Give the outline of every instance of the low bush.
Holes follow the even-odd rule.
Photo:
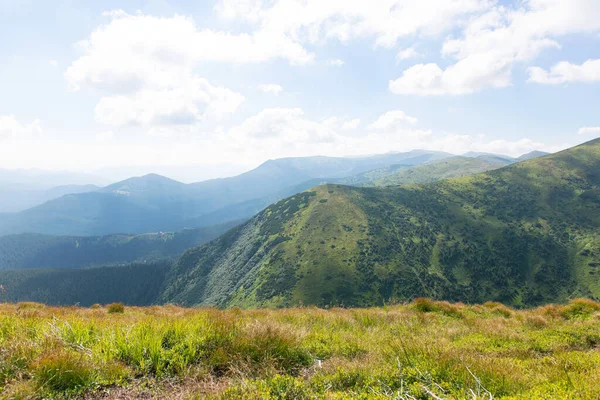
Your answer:
[[[92,366],[84,355],[66,351],[56,351],[45,355],[35,362],[33,370],[34,377],[38,387],[41,391],[60,392],[75,391],[83,389],[89,386],[94,380],[94,371]]]
[[[563,306],[560,312],[561,316],[568,319],[580,319],[589,318],[591,315],[600,311],[600,304],[591,300],[587,299],[575,299],[570,301],[567,305]]]
[[[120,303],[112,303],[107,306],[107,309],[108,313],[124,313],[125,309],[125,308],[124,304]]]

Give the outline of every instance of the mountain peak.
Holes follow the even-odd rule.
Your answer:
[[[536,150],[529,152],[522,155],[515,159],[518,161],[523,161],[539,157],[545,156],[550,154],[550,153],[537,150]]]

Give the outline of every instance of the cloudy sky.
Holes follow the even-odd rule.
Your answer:
[[[600,0],[288,0],[150,1],[0,0],[0,168],[32,168],[82,170],[134,166],[148,172],[193,166],[204,171],[198,177],[226,175],[271,158],[312,155],[359,155],[424,148],[453,152],[484,151],[517,155],[536,149],[554,151],[600,136]]]

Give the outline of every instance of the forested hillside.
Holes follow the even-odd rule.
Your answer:
[[[184,254],[171,271],[161,301],[226,306],[284,306],[296,304],[338,304],[361,306],[411,299],[420,296],[469,302],[497,300],[518,306],[530,306],[546,302],[563,301],[574,296],[600,298],[600,139],[565,151],[473,176],[446,180],[428,184],[381,188],[355,188],[337,185],[326,185],[275,203],[246,223],[214,241]]]
[[[239,223],[233,222],[225,224],[173,232],[164,232],[133,235],[122,235],[118,234],[98,237],[74,236],[55,236],[36,234],[25,234],[0,237],[0,269],[51,268],[79,268],[112,264],[123,264],[136,261],[141,262],[147,262],[176,257],[182,254],[185,250],[205,243],[215,238]]]
[[[170,264],[165,261],[145,264],[132,264],[116,267],[104,267],[84,269],[35,269],[0,271],[0,303],[5,302],[33,301],[56,305],[72,305],[76,304],[87,306],[97,303],[105,304],[115,302],[121,302],[134,305],[147,305],[154,304],[161,291],[165,276]]]

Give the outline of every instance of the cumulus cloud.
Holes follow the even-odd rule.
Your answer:
[[[202,135],[193,136],[187,135],[181,141],[157,137],[153,141],[125,142],[110,140],[113,135],[110,131],[97,135],[96,140],[90,143],[78,142],[58,142],[46,137],[6,141],[0,147],[0,158],[6,167],[37,167],[63,169],[99,168],[117,165],[179,165],[203,163],[230,163],[248,165],[257,165],[269,158],[318,155],[337,156],[379,154],[395,151],[408,151],[416,148],[444,151],[457,154],[473,151],[493,152],[517,156],[533,150],[556,151],[569,146],[552,146],[529,139],[507,140],[490,140],[480,136],[440,133],[427,129],[420,129],[414,124],[406,122],[391,125],[385,129],[370,129],[381,117],[376,118],[368,123],[364,133],[360,135],[347,127],[358,128],[360,122],[356,119],[334,116],[324,119],[312,118],[299,108],[271,108],[259,112],[232,128],[219,130],[209,137]],[[35,124],[14,123],[13,117],[8,125],[3,116],[0,120],[0,126],[11,126],[10,132],[16,131],[36,131]]]
[[[112,131],[105,131],[97,134],[96,135],[96,140],[103,142],[104,141],[110,141],[114,139],[114,132]]]
[[[311,61],[313,56],[304,50],[301,45],[285,35],[271,35],[267,32],[259,30],[251,34],[235,34],[198,28],[192,18],[180,16],[161,18],[143,14],[130,15],[122,11],[106,13],[109,21],[92,32],[88,38],[78,43],[78,48],[84,53],[70,65],[64,74],[71,90],[91,89],[103,96],[96,107],[95,116],[99,122],[115,125],[125,125],[156,126],[190,124],[212,117],[218,118],[235,111],[244,99],[242,95],[226,88],[214,85],[195,73],[196,66],[206,62],[257,63],[281,57],[293,64],[303,64]]]
[[[600,3],[595,0],[526,0],[519,4],[519,8],[513,8],[497,5],[470,19],[464,28],[460,37],[445,39],[442,50],[442,55],[456,61],[444,68],[434,63],[418,64],[406,69],[398,79],[390,81],[389,88],[393,93],[429,96],[434,95],[456,95],[472,93],[487,88],[499,88],[511,85],[511,73],[515,64],[529,62],[545,49],[561,47],[556,38],[569,34],[600,31]],[[532,73],[538,80],[546,77],[539,69],[534,69]],[[547,77],[550,81],[561,81],[561,75],[559,70],[559,78]]]
[[[230,133],[234,138],[243,140],[246,139],[268,139],[275,138],[289,144],[332,142],[335,138],[336,134],[332,126],[331,121],[322,121],[324,122],[313,121],[305,117],[303,110],[299,108],[270,108],[262,111],[256,115],[247,119],[240,125],[232,129]]]
[[[260,91],[277,96],[283,91],[283,90],[282,86],[277,84],[261,84],[256,87],[260,90]]]
[[[311,119],[301,108],[271,108],[262,111],[248,118],[237,126],[223,133],[221,138],[231,146],[227,151],[248,162],[259,162],[267,158],[315,155],[343,156],[348,155],[382,154],[392,151],[407,151],[415,149],[428,149],[460,154],[471,151],[490,152],[518,156],[534,150],[555,151],[562,148],[526,138],[515,140],[489,140],[482,136],[436,133],[429,129],[416,128],[418,121],[399,110],[386,112],[368,124],[362,135],[356,135],[353,130],[359,127],[360,120],[334,116],[319,120]],[[256,148],[261,148],[261,154],[257,155]]]
[[[402,49],[397,53],[396,60],[399,61],[405,60],[418,57],[421,55],[412,47]]]
[[[588,127],[582,127],[578,130],[578,134],[581,135],[600,135],[600,126],[594,127],[590,127],[592,126]]]
[[[361,120],[357,118],[349,121],[343,122],[342,126],[341,127],[342,130],[354,130],[358,128],[360,124]]]
[[[529,68],[529,81],[542,84],[559,84],[571,82],[581,82],[585,83],[600,82],[600,59],[595,60],[588,60],[580,65],[570,63],[566,61],[559,62],[548,71],[538,67],[533,67]]]
[[[427,36],[438,35],[462,23],[464,19],[473,13],[486,9],[493,0],[381,0],[369,2],[362,0],[280,0],[265,2],[261,0],[221,0],[214,8],[223,18],[244,20],[272,33],[283,34],[303,42],[318,44],[333,39],[344,42],[354,39],[365,38],[373,40],[374,46],[393,47],[399,38],[416,35]]]
[[[120,94],[102,97],[95,109],[95,117],[97,121],[107,124],[118,126],[124,125],[145,126],[155,126],[190,125],[209,116],[219,118],[226,114],[234,112],[244,100],[243,96],[228,89],[214,86],[204,79],[191,76],[177,81],[177,85],[161,87],[150,85],[130,94]]]
[[[0,139],[19,139],[28,138],[40,135],[42,133],[41,122],[37,119],[28,124],[20,122],[14,115],[0,115]]]
[[[327,61],[327,64],[331,66],[343,66],[345,62],[343,60],[339,59],[332,59]]]
[[[399,110],[395,110],[393,111],[389,111],[381,115],[377,120],[372,123],[368,125],[368,129],[378,131],[389,131],[396,130],[401,127],[408,125],[412,125],[416,124],[418,120],[416,118],[406,115],[403,111]]]

